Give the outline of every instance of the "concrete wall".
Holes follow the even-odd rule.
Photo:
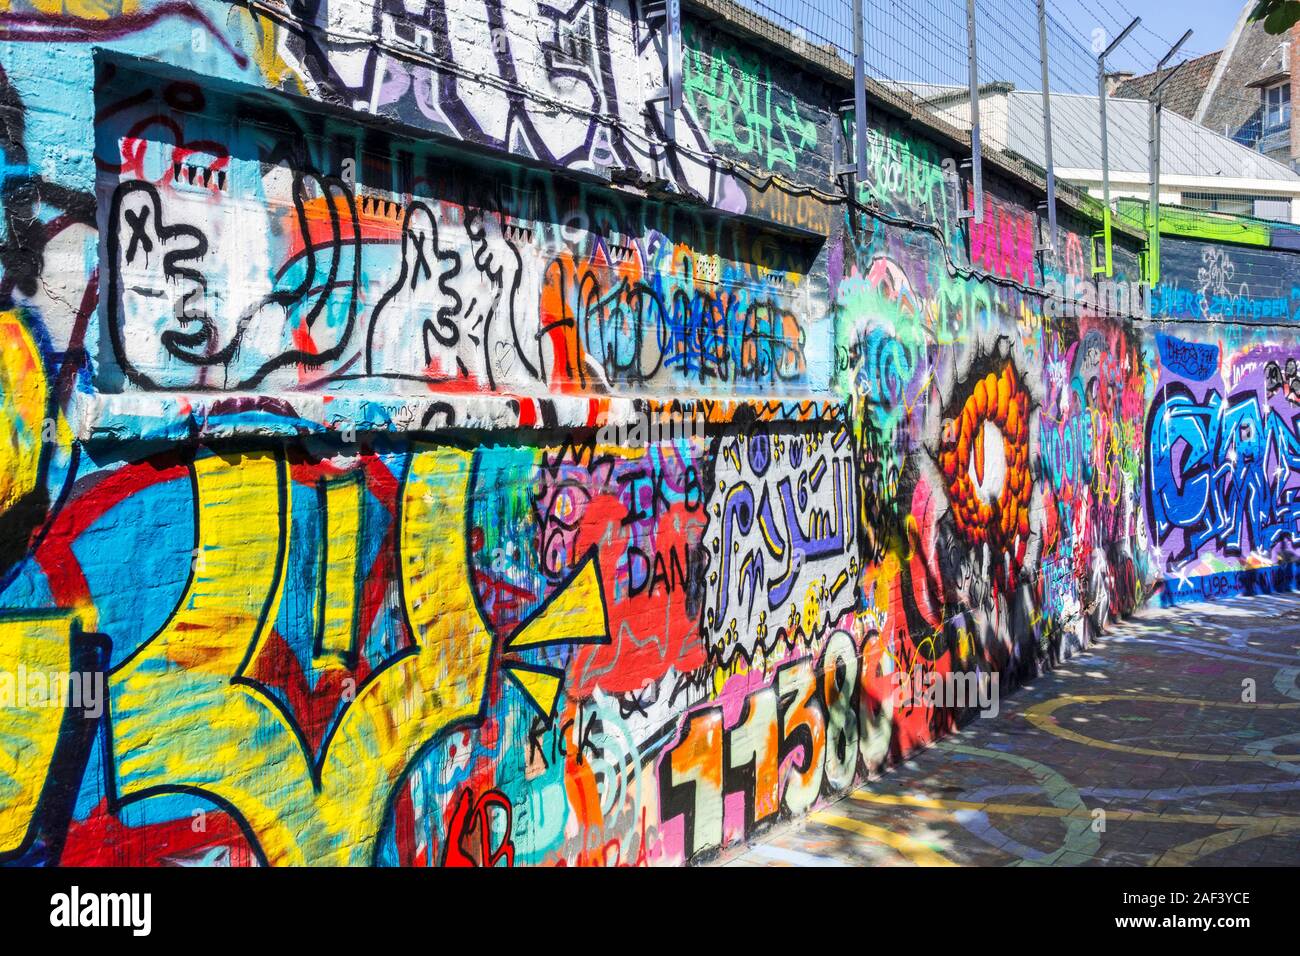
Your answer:
[[[845,203],[829,168],[834,107],[848,95],[844,80],[696,9],[687,20],[683,107],[670,145],[653,98],[665,80],[662,14],[615,1],[560,8],[494,0],[266,3],[12,0],[0,15],[0,109],[4,129],[0,525],[0,855],[21,863],[677,864],[700,860],[829,799],[970,717],[927,692],[944,675],[973,675],[1002,692],[1085,646],[1172,576],[1176,539],[1149,526],[1150,501],[1184,479],[1144,468],[1156,384],[1190,368],[1140,321],[1043,297],[1090,280],[1089,223],[1064,208],[1060,257],[1038,253],[1038,186],[989,163],[982,224],[961,219],[960,142],[874,109],[868,181]],[[1117,233],[1116,280],[1137,279],[1137,243]],[[1268,394],[1271,434],[1295,436],[1282,391]],[[1209,359],[1195,361],[1194,401],[1208,403]],[[1286,470],[1265,476],[1280,502],[1292,497]],[[1169,281],[1186,288],[1198,271],[1171,261]]]

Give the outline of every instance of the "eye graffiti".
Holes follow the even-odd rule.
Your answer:
[[[1018,380],[1012,363],[1006,362],[1000,372],[991,372],[976,381],[958,416],[945,424],[944,443],[939,458],[958,532],[971,544],[987,544],[1010,552],[1017,570],[1023,560],[1029,532],[1029,505],[1032,483],[1028,467],[1029,444],[1028,439],[1029,400]]]

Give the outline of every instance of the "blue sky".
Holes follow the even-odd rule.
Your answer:
[[[1049,10],[1053,7],[1069,18],[1081,30],[1090,31],[1100,26],[1113,37],[1122,27],[1121,21],[1126,22],[1134,16],[1142,17],[1142,25],[1112,57],[1116,66],[1148,73],[1154,66],[1153,58],[1159,58],[1189,27],[1195,32],[1183,49],[1199,54],[1219,50],[1225,45],[1244,4],[1227,0],[1183,0],[1179,3],[1168,0],[1049,0]]]
[[[1143,22],[1108,60],[1108,68],[1148,72],[1188,27],[1195,32],[1177,59],[1223,49],[1246,1],[1224,0],[1048,0],[1053,90],[1091,93],[1096,88],[1094,32],[1099,30],[1097,52],[1137,14]],[[966,84],[966,0],[865,0],[868,73],[879,79],[947,84]],[[1040,88],[1036,0],[976,0],[981,81],[1005,80],[1024,90]],[[775,18],[789,29],[804,31],[812,43],[835,43],[843,57],[849,58],[853,0],[739,0],[744,5]]]

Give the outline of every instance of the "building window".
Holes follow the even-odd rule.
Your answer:
[[[1290,85],[1288,81],[1266,88],[1262,91],[1265,129],[1269,129],[1284,126],[1290,126]]]
[[[1181,205],[1190,207],[1234,215],[1281,221],[1291,221],[1291,200],[1285,197],[1241,195],[1214,193],[1186,193],[1182,195]]]
[[[1244,216],[1252,216],[1254,209],[1253,197],[1227,194],[1206,194],[1184,193],[1182,200],[1183,205],[1206,210]]]
[[[1254,204],[1254,218],[1287,222],[1291,222],[1291,201],[1287,199],[1270,198],[1272,199],[1257,199]]]

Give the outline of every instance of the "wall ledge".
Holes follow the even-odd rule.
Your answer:
[[[186,441],[235,439],[287,439],[313,435],[384,434],[415,435],[452,429],[503,430],[525,428],[577,429],[630,426],[650,415],[662,420],[673,413],[707,423],[730,422],[742,407],[753,408],[753,418],[788,421],[836,420],[848,414],[844,401],[832,395],[768,396],[713,398],[665,394],[656,396],[535,396],[494,393],[431,392],[424,394],[301,392],[258,393],[175,392],[81,393],[72,398],[67,414],[75,439],[84,443],[141,440]]]

